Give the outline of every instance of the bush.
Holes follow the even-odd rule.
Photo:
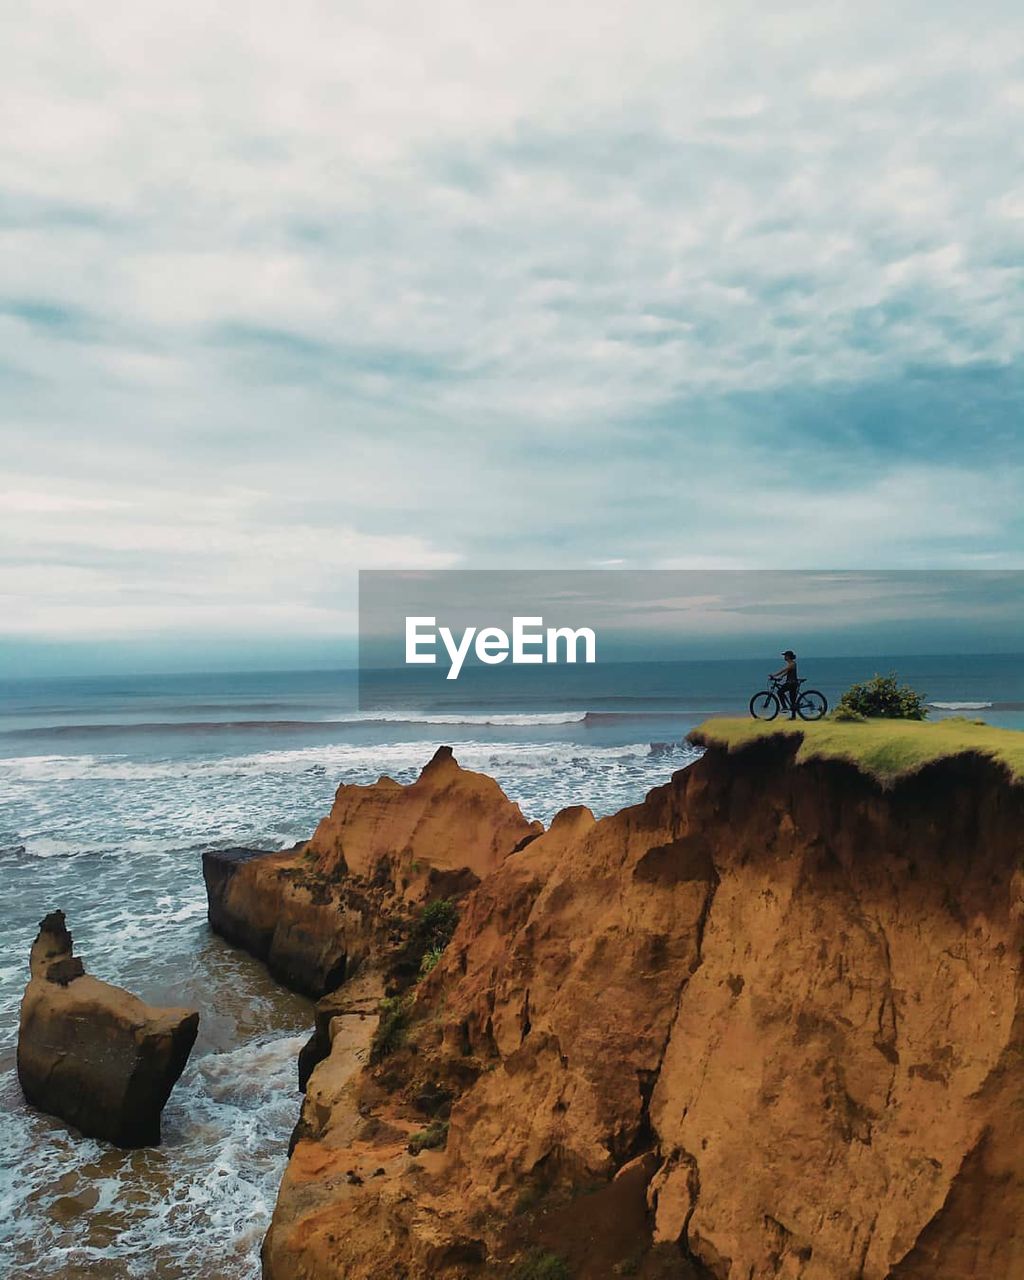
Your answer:
[[[404,1045],[409,1021],[409,1000],[401,997],[392,997],[381,1001],[379,1008],[379,1022],[371,1042],[369,1058],[371,1065],[375,1065],[398,1050]]]
[[[853,685],[843,694],[838,704],[833,718],[839,720],[852,720],[872,717],[919,720],[926,718],[927,712],[922,695],[907,685],[899,685],[895,672],[885,676],[876,674],[871,680]]]
[[[458,924],[459,916],[456,903],[450,899],[439,899],[429,903],[422,908],[413,928],[414,939],[422,948],[423,953],[434,951],[443,951],[450,941]]]
[[[538,1249],[534,1249],[518,1262],[511,1272],[511,1280],[571,1280],[569,1269],[564,1259],[553,1253]]]
[[[434,1120],[424,1129],[413,1135],[407,1146],[408,1152],[414,1156],[425,1150],[432,1150],[441,1149],[446,1145],[449,1127],[449,1120]]]
[[[452,899],[438,899],[423,906],[409,925],[407,938],[401,952],[396,971],[406,983],[418,981],[434,968],[451,939],[459,920],[457,904]]]
[[[530,1213],[539,1206],[547,1195],[550,1189],[543,1181],[529,1183],[521,1190],[514,1204],[513,1211],[514,1215],[525,1215]]]
[[[443,953],[443,948],[437,948],[436,947],[428,950],[423,956],[420,963],[419,974],[421,978],[427,976],[437,965]]]
[[[830,718],[835,721],[840,722],[857,722],[864,723],[867,717],[856,711],[847,705],[840,704],[834,710]]]

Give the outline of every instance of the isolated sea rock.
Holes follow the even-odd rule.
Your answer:
[[[68,1122],[85,1135],[109,1141],[124,1148],[159,1144],[161,1111],[188,1058],[198,1030],[199,1013],[190,1009],[152,1007],[128,992],[86,974],[81,959],[73,955],[73,942],[61,910],[44,917],[30,955],[30,978],[22,1001],[17,1057],[20,1084],[28,1103]]]
[[[204,853],[203,866],[211,928],[266,962],[272,974],[294,989],[317,998],[333,990],[358,969],[386,939],[389,919],[431,899],[462,895],[496,868],[510,853],[543,831],[541,824],[528,821],[492,778],[460,768],[448,747],[441,748],[413,783],[404,786],[387,777],[367,786],[344,784],[338,788],[330,816],[321,822],[309,843],[278,854],[244,848]]]
[[[797,758],[798,735],[777,735],[729,753],[709,738],[705,757],[630,808],[598,821],[580,807],[559,814],[550,830],[501,863],[465,900],[458,929],[440,961],[406,998],[404,1034],[385,1058],[359,1065],[343,1036],[311,1073],[304,1114],[263,1251],[266,1280],[498,1275],[529,1247],[566,1257],[577,1280],[626,1274],[744,1280],[955,1280],[1024,1275],[1024,844],[1024,790],[999,764],[967,752],[936,761],[888,785],[849,762]]]

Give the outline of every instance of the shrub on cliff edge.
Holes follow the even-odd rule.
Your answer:
[[[852,685],[841,697],[833,715],[836,720],[849,721],[871,718],[922,720],[928,715],[923,696],[908,685],[900,685],[894,672],[886,676],[876,675],[870,680]]]
[[[443,948],[435,947],[427,951],[422,958],[420,963],[419,974],[420,978],[427,976],[437,965],[443,953]]]
[[[835,721],[840,722],[844,722],[863,723],[867,720],[866,716],[846,705],[840,705],[835,708],[830,718]]]

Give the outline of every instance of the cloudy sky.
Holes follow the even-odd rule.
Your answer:
[[[45,0],[0,17],[0,430],[0,658],[11,673],[91,666],[327,661],[353,627],[357,568],[602,567],[1022,567],[1024,334],[1024,41],[1015,6],[932,3],[799,5],[626,0],[326,4],[62,3]]]

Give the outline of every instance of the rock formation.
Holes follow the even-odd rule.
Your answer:
[[[405,787],[385,776],[372,786],[341,785],[329,817],[323,819],[309,843],[283,853],[238,849],[206,853],[203,862],[212,928],[268,963],[271,972],[287,985],[316,998],[332,990],[359,967],[387,933],[387,920],[427,900],[462,895],[498,866],[513,851],[540,833],[542,824],[528,822],[492,778],[460,768],[448,748],[441,748],[415,781]]]
[[[464,901],[458,930],[435,968],[387,1006],[376,1033],[366,1011],[376,993],[340,990],[337,1017],[324,1010],[317,1064],[264,1251],[265,1280],[499,1276],[533,1248],[536,1274],[557,1274],[550,1256],[563,1256],[576,1280],[627,1274],[745,1280],[948,1280],[1024,1276],[1024,1010],[1020,964],[1024,942],[1024,791],[1000,765],[972,754],[939,760],[887,786],[851,763],[795,758],[800,736],[786,733],[729,753],[711,741],[704,757],[637,805],[597,822],[586,809],[569,809],[513,855],[473,865],[480,882]],[[351,844],[344,817],[363,808],[338,792],[340,809],[316,834],[318,855],[374,875],[379,812]],[[442,835],[419,819],[401,858],[387,857],[386,880],[396,888],[418,860],[417,831]],[[391,816],[383,787],[374,800]]]
[[[370,947],[377,904],[348,885],[328,881],[298,849],[279,853],[237,848],[203,853],[203,870],[208,896],[208,917],[213,930],[265,962],[273,975],[293,989],[316,998],[340,984]]]
[[[409,902],[461,892],[498,868],[510,853],[544,830],[540,823],[528,822],[491,777],[460,768],[449,747],[441,747],[412,784],[404,787],[385,776],[372,786],[344,785],[339,787],[331,814],[320,823],[306,849],[327,875],[343,872],[383,882]]]
[[[19,1080],[29,1103],[70,1123],[87,1136],[104,1139],[124,1148],[152,1145],[160,1142],[160,1117],[164,1105],[187,1060],[197,1034],[199,1015],[194,1010],[152,1007],[126,991],[86,975],[81,959],[73,955],[73,942],[61,911],[45,916],[30,953],[30,978],[22,1002],[17,1058]]]

